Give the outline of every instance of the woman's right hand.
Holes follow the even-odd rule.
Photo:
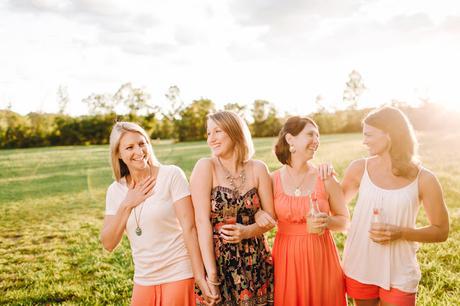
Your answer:
[[[203,299],[204,298],[205,305],[215,305],[220,299],[219,294],[213,294],[211,288],[210,288],[212,285],[208,283],[205,279],[199,279],[201,280],[196,280],[196,283],[201,291]]]
[[[156,178],[149,176],[139,183],[135,184],[134,182],[133,186],[129,186],[127,194],[123,202],[132,209],[140,204],[153,194],[153,188],[156,182]]]
[[[321,180],[326,180],[332,177],[335,173],[334,169],[331,163],[323,163],[319,165],[318,166],[318,170]]]

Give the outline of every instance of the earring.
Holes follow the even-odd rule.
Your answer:
[[[291,153],[295,153],[296,151],[295,147],[291,144],[289,147],[290,154]]]

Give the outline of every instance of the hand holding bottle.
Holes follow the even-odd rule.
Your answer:
[[[321,212],[319,208],[317,199],[316,194],[312,193],[309,196],[309,211],[307,217],[307,232],[313,234],[323,234],[324,230],[327,226],[328,222],[328,214]]]

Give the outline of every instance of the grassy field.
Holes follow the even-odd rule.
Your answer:
[[[128,304],[131,292],[133,269],[128,241],[124,239],[122,245],[111,254],[103,250],[98,238],[104,214],[105,190],[112,180],[108,160],[108,146],[88,146],[84,147],[61,147],[0,151],[0,304],[23,305],[50,304]],[[420,134],[421,154],[424,165],[435,172],[443,185],[446,201],[450,211],[451,231],[449,239],[445,243],[421,245],[418,256],[422,271],[422,277],[418,297],[418,305],[457,305],[460,298],[460,202],[460,138],[455,135]],[[332,161],[340,175],[351,160],[366,155],[359,134],[322,136],[317,161]],[[163,164],[176,164],[183,168],[188,176],[197,159],[210,154],[204,142],[177,144],[160,143],[154,146],[158,157]],[[256,158],[264,160],[272,171],[280,166],[272,153],[273,139],[256,139]],[[338,234],[334,236],[341,251],[343,247],[344,235]],[[418,220],[419,225],[427,224],[424,214],[420,213]],[[273,232],[268,235],[273,238]]]

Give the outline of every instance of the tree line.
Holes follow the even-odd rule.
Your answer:
[[[149,103],[150,96],[143,89],[134,87],[129,83],[123,85],[113,94],[92,94],[82,101],[87,104],[90,115],[73,117],[65,114],[65,109],[69,99],[65,88],[59,87],[58,92],[59,112],[55,114],[33,112],[23,116],[8,109],[0,111],[0,148],[20,148],[46,146],[67,145],[107,144],[112,125],[118,121],[134,121],[144,127],[152,139],[172,139],[176,141],[196,141],[206,139],[206,116],[217,109],[211,99],[197,99],[186,105],[180,97],[180,89],[176,86],[171,86],[165,95],[169,102],[169,109],[163,110]],[[355,81],[347,83],[346,94],[351,102],[345,110],[329,111],[317,104],[317,111],[309,115],[318,123],[321,134],[359,132],[361,128],[361,120],[371,109],[357,109],[356,104],[357,98],[364,87],[360,84],[356,85],[356,75],[354,75]],[[274,105],[264,100],[256,100],[249,106],[237,103],[227,103],[223,109],[234,111],[247,121],[253,137],[272,137],[277,135],[284,121],[290,114],[280,115]],[[410,118],[416,129],[437,129],[445,127],[459,127],[460,115],[440,110],[433,104],[426,100],[420,107],[415,108],[394,100],[392,104],[401,108]],[[252,119],[248,122],[248,115]]]

